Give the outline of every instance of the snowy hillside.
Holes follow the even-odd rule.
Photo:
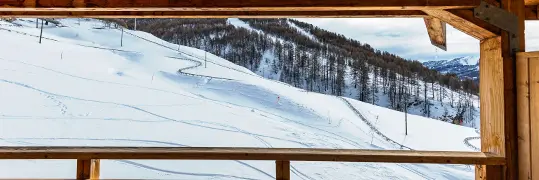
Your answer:
[[[473,56],[467,56],[465,57],[460,57],[450,60],[429,61],[423,63],[425,66],[443,73],[453,73],[462,78],[466,78],[479,79],[479,57]]]
[[[137,22],[139,29],[150,33],[167,41],[206,50],[235,64],[246,68],[260,76],[282,82],[307,91],[346,97],[404,112],[407,108],[409,113],[471,127],[478,127],[479,115],[477,84],[472,84],[457,77],[441,74],[426,67],[418,61],[410,61],[393,54],[374,49],[370,45],[349,39],[344,36],[323,30],[309,24],[291,19],[243,19],[231,18],[229,19],[144,19]],[[110,20],[124,24],[129,28],[133,27],[134,21],[120,19]],[[408,107],[404,109],[406,103]]]
[[[263,78],[247,69],[211,54],[194,48],[168,43],[144,32],[108,28],[101,21],[88,19],[70,19],[60,20],[61,26],[50,24],[43,29],[43,43],[38,43],[39,29],[35,28],[35,19],[21,19],[12,23],[0,21],[0,87],[0,146],[89,146],[260,147],[270,148],[281,147],[308,148],[450,150],[463,151],[472,151],[479,147],[478,134],[474,129],[414,115],[408,115],[408,136],[404,135],[404,114],[399,112],[350,99],[305,91],[277,81]],[[188,179],[242,179],[257,180],[274,179],[275,165],[270,161],[160,161],[103,160],[101,164],[101,178]],[[388,164],[368,163],[313,162],[291,162],[292,179],[316,180],[331,179],[377,179],[474,179],[474,166],[460,165]],[[60,160],[9,160],[0,162],[0,178],[73,178],[76,167],[74,161]]]

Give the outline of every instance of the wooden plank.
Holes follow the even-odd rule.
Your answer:
[[[313,18],[336,18],[334,17],[363,18],[390,17],[426,17],[425,13],[421,11],[408,10],[394,11],[130,11],[77,11],[73,12],[51,11],[0,11],[0,17],[24,17],[33,18],[37,17],[42,18],[82,17],[87,18],[227,18],[231,17],[244,18]]]
[[[449,164],[478,164],[501,165],[505,163],[503,157],[489,153],[473,152],[420,151],[394,150],[356,150],[322,149],[268,148],[235,148],[183,147],[0,147],[0,159],[166,159],[177,160],[181,159],[204,160],[272,160],[295,161],[331,161],[354,162],[382,162],[405,163],[426,163]]]
[[[530,161],[532,165],[531,169],[532,175],[532,180],[536,180],[539,179],[539,57],[533,57],[529,59],[530,83],[530,118],[531,126],[530,130],[531,142],[531,151],[530,149],[531,157]]]
[[[463,9],[476,7],[480,4],[480,0],[382,0],[378,1],[364,0],[340,0],[336,1],[318,0],[259,0],[255,1],[235,0],[220,1],[210,0],[177,0],[173,1],[169,0],[72,0],[28,0],[24,1],[16,0],[5,0],[0,2],[0,9],[7,11],[30,11],[34,9],[46,8],[51,11],[93,11],[97,10],[116,11],[138,11],[142,10],[157,11],[256,11],[321,11],[344,10],[412,10],[435,9]]]
[[[516,66],[517,70],[516,78],[517,92],[517,122],[518,144],[518,156],[519,172],[518,172],[520,180],[526,180],[531,179],[531,164],[530,131],[530,110],[529,101],[530,103],[529,94],[529,74],[528,55],[525,53],[519,53],[517,56]]]
[[[446,25],[444,21],[443,23],[440,19],[432,17],[425,17],[424,20],[430,40],[432,45],[433,45],[445,51],[447,50],[446,31]]]
[[[276,180],[290,180],[290,161],[276,161]]]
[[[479,40],[491,38],[497,36],[499,36],[501,32],[500,29],[474,17],[472,10],[422,10],[427,14],[449,24],[463,32]]]
[[[88,159],[77,159],[77,171],[76,178],[79,179],[90,179],[91,163],[92,162]]]

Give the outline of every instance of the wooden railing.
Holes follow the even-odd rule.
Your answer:
[[[290,180],[290,161],[326,161],[359,162],[400,163],[423,163],[446,164],[467,164],[490,165],[505,165],[505,158],[494,154],[477,152],[421,151],[395,150],[354,150],[332,149],[308,149],[286,148],[238,148],[180,147],[0,147],[0,159],[77,159],[77,170],[76,175],[77,179],[99,179],[99,159],[106,159],[171,160],[271,160],[276,162],[276,180]]]

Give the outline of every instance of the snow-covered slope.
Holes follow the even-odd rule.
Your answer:
[[[38,43],[39,30],[34,27],[35,19],[22,19],[12,23],[0,22],[0,86],[0,146],[150,146],[267,147],[370,149],[391,149],[448,150],[471,151],[464,139],[478,135],[473,129],[412,115],[408,117],[408,135],[404,137],[404,115],[399,112],[367,104],[354,100],[304,91],[276,81],[265,79],[241,67],[208,53],[207,64],[200,58],[206,53],[200,50],[168,43],[146,33],[126,30],[123,34],[120,30],[107,28],[99,21],[86,19],[81,21],[74,19],[60,20],[65,27],[48,26],[44,30],[43,44]],[[102,161],[101,178],[188,179],[274,179],[274,163],[269,161],[107,161]],[[457,165],[391,164],[324,162],[292,162],[292,179],[473,179],[473,166]],[[72,178],[76,167],[73,161],[10,160],[0,162],[0,178]]]
[[[430,69],[434,69],[442,73],[453,73],[462,78],[466,78],[479,79],[479,57],[473,56],[467,56],[463,57],[459,57],[451,60],[430,61],[422,63]]]

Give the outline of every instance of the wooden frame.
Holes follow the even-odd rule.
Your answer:
[[[71,17],[126,18],[130,17],[147,18],[213,18],[236,17],[424,17],[437,19],[432,25],[444,22],[480,40],[481,57],[480,88],[482,153],[462,152],[394,151],[351,150],[277,149],[219,148],[136,148],[129,148],[51,147],[0,148],[0,159],[77,159],[79,166],[78,178],[98,177],[99,167],[99,159],[114,159],[118,158],[133,159],[219,159],[276,160],[277,179],[289,179],[289,161],[302,160],[376,162],[441,163],[445,164],[460,163],[469,163],[476,164],[476,179],[526,179],[531,176],[530,172],[539,172],[533,164],[539,164],[538,155],[533,153],[536,143],[532,143],[536,137],[529,131],[535,127],[530,123],[539,118],[529,110],[536,108],[538,99],[525,99],[527,93],[537,86],[530,86],[527,92],[516,86],[522,87],[525,74],[516,75],[516,59],[510,48],[510,42],[513,37],[501,29],[474,17],[473,8],[480,4],[480,0],[342,0],[338,1],[316,0],[261,0],[257,1],[229,0],[225,1],[215,0],[185,1],[153,0],[40,0],[0,0],[0,17]],[[524,50],[524,19],[537,20],[539,0],[483,0],[495,7],[501,8],[518,16],[519,32],[514,35],[519,39],[518,49]],[[433,27],[431,31],[435,37],[442,37],[441,28]],[[529,137],[517,144],[517,135]],[[517,112],[517,98],[519,107],[526,108]],[[528,74],[528,80],[535,77]],[[521,61],[517,66],[524,66]],[[539,178],[535,173],[533,178]]]

